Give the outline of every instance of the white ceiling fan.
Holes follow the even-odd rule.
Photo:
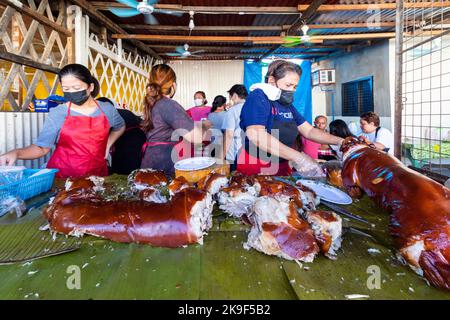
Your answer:
[[[204,50],[200,50],[192,52],[189,51],[189,46],[187,43],[183,45],[185,46],[180,46],[176,48],[176,52],[172,53],[167,53],[167,56],[184,58],[193,57],[200,57],[202,56],[198,54],[206,51]]]
[[[157,13],[168,14],[182,17],[183,13],[170,11],[170,10],[157,9],[152,5],[157,4],[158,0],[144,0],[140,2],[133,0],[118,0],[116,1],[131,8],[109,8],[109,11],[117,16],[122,18],[126,18],[136,16],[142,14],[144,15],[145,21],[148,24],[155,25],[159,24],[158,20],[154,17],[153,13]]]

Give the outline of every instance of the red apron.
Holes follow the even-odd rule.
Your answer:
[[[248,153],[243,146],[237,158],[237,171],[248,176],[259,174],[267,175],[288,176],[292,175],[292,169],[289,165],[289,162],[284,160],[278,162],[264,161]],[[288,146],[292,146],[298,133],[296,122],[294,120],[290,121],[280,121],[274,118],[278,113],[278,111],[272,103],[272,111],[271,116],[273,117],[272,124],[267,126],[271,128],[279,130],[280,134],[279,138],[280,142]]]
[[[47,164],[47,168],[54,168],[58,169],[57,178],[80,177],[93,175],[100,176],[106,176],[108,173],[105,155],[110,128],[109,121],[96,101],[97,106],[100,110],[102,114],[98,117],[80,116],[70,116],[71,102],[68,106],[68,112],[63,125],[60,131],[60,136],[55,151]]]

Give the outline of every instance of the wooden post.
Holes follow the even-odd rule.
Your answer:
[[[88,52],[89,46],[88,48],[89,34],[89,20],[88,16],[83,16],[81,7],[76,6],[70,6],[75,8],[73,9],[74,13],[74,23],[75,55],[75,62],[83,65],[87,66],[88,62]]]
[[[107,34],[107,28],[102,26],[100,30],[100,39],[101,43],[107,44],[108,43]]]
[[[16,16],[13,16],[11,22],[11,27],[12,35],[11,35],[13,47],[14,52],[18,52],[21,47],[23,43],[23,36],[20,30]],[[19,75],[20,74],[17,74],[14,79],[12,88],[11,90],[17,101],[19,105],[22,105],[23,101],[23,86],[20,80]]]
[[[67,37],[67,50],[68,50],[67,54],[68,64],[72,64],[75,63],[76,59],[75,46],[75,29],[74,27],[75,21],[74,21],[77,8],[76,6],[67,6],[66,9],[66,25],[67,29],[71,32],[71,35]]]
[[[121,63],[123,58],[123,52],[122,43],[122,39],[117,39],[117,47],[119,63]]]

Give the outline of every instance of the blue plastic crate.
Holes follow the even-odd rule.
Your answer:
[[[49,172],[30,178],[30,176],[43,169],[25,169],[24,172],[23,179],[19,181],[9,184],[0,186],[0,201],[10,195],[19,197],[23,200],[27,200],[40,194],[49,191],[52,187],[56,172],[59,170],[55,169],[51,169]]]

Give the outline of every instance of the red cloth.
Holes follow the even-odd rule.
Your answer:
[[[331,149],[321,150],[319,149],[318,151],[318,155],[323,156],[333,156],[334,154],[332,150]]]
[[[288,161],[277,163],[273,163],[261,160],[249,154],[243,149],[238,157],[237,164],[237,171],[244,175],[249,176],[259,174],[270,175],[285,176],[289,176],[292,174],[292,170],[290,166]]]
[[[78,177],[83,177],[92,175],[101,176],[106,176],[108,173],[105,155],[110,128],[109,121],[96,101],[97,107],[103,112],[99,117],[79,116],[70,116],[71,102],[68,106],[68,112],[60,132],[60,136],[55,151],[47,164],[47,168],[54,168],[59,170],[56,176],[59,178]]]
[[[302,138],[302,144],[303,152],[308,155],[314,159],[318,159],[318,153],[321,146],[321,144],[319,143],[314,142],[303,137]]]

